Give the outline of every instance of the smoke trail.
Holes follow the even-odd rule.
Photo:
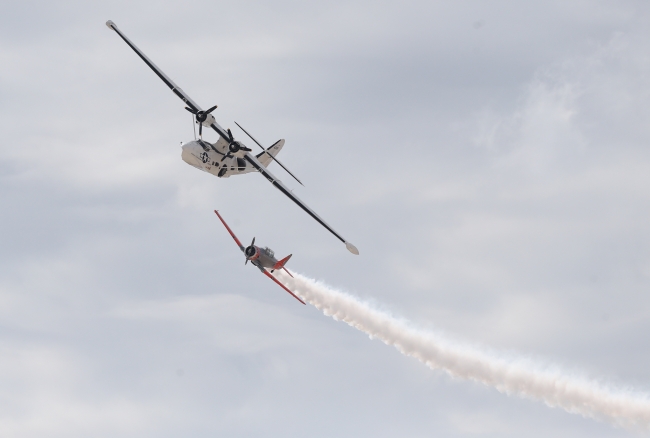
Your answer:
[[[526,359],[506,358],[501,355],[451,341],[433,333],[413,328],[405,321],[373,308],[357,298],[333,289],[324,284],[297,274],[292,278],[280,272],[281,280],[299,295],[326,315],[345,322],[351,326],[398,349],[401,353],[416,358],[431,368],[444,370],[453,377],[471,380],[491,386],[504,393],[543,401],[548,405],[588,417],[607,419],[621,426],[650,429],[650,400],[647,395],[609,387],[593,380],[570,375],[558,369],[543,368]]]

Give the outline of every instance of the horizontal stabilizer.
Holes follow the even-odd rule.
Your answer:
[[[279,261],[274,265],[272,269],[274,270],[283,268],[290,258],[291,258],[292,254],[290,254],[290,255]]]
[[[291,277],[294,278],[292,274],[286,269],[286,267],[281,268]]]
[[[265,167],[268,167],[272,160],[281,150],[283,148],[285,141],[284,139],[281,139],[264,151],[256,155],[256,157],[261,164]]]

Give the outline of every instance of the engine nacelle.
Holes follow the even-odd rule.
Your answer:
[[[243,158],[246,154],[247,152],[251,152],[252,150],[239,141],[231,141],[228,145],[228,152],[238,157]]]
[[[202,123],[202,125],[206,127],[210,127],[213,123],[216,123],[216,121],[213,115],[211,114],[207,114],[206,121],[205,119]]]
[[[254,260],[258,259],[260,255],[260,251],[258,247],[254,245],[251,245],[246,248],[244,252],[247,259],[248,260]]]
[[[240,151],[242,146],[240,142],[236,141],[235,141],[231,143],[230,143],[228,147],[229,151],[234,154]]]

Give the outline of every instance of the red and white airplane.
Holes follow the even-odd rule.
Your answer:
[[[255,245],[255,236],[248,247],[245,248],[216,209],[215,212],[240,249],[244,253],[246,260],[245,265],[250,261],[255,266],[265,275],[274,281],[286,291],[303,304],[306,303],[296,295],[289,289],[272,275],[275,270],[282,269],[289,275],[293,277],[285,266],[292,254],[278,261],[275,257],[273,251],[267,247],[261,248]]]
[[[166,75],[136,46],[123,34],[113,22],[109,20],[105,23],[110,29],[115,31],[177,96],[184,102],[186,110],[193,114],[196,122],[199,126],[199,139],[185,143],[182,147],[182,159],[192,166],[221,178],[258,171],[274,186],[345,244],[347,249],[355,255],[359,254],[357,248],[351,243],[346,240],[332,228],[266,168],[272,161],[276,162],[301,184],[299,180],[275,158],[284,144],[284,140],[280,140],[267,149],[265,148],[237,123],[237,125],[264,151],[257,155],[250,154],[252,151],[241,142],[235,140],[231,131],[220,126],[211,113],[216,109],[216,105],[204,111],[180,88]],[[212,128],[219,136],[218,142],[210,143],[202,139],[202,126]]]

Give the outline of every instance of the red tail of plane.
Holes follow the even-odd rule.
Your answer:
[[[274,270],[283,268],[284,266],[288,261],[291,258],[292,254],[290,254],[290,255],[279,261],[274,265],[272,269]]]
[[[293,277],[289,271],[284,267],[285,265],[291,257],[292,255],[291,253],[290,255],[279,261],[273,266],[272,271],[278,269],[284,269],[287,274],[291,276],[293,279]]]

